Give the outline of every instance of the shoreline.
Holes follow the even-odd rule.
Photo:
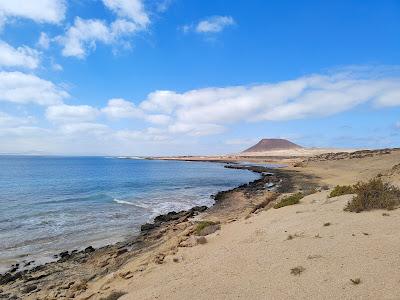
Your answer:
[[[273,182],[275,189],[281,180],[276,173],[282,173],[277,170],[259,166],[244,166],[231,163],[225,167],[237,169],[245,169],[260,174],[260,178],[226,191],[221,191],[214,195],[214,203],[211,207],[201,206],[194,207],[186,211],[172,212],[157,216],[152,223],[146,223],[141,226],[141,230],[138,236],[130,237],[123,241],[106,245],[97,249],[89,246],[82,250],[64,251],[58,254],[58,259],[29,269],[23,269],[16,266],[11,270],[0,275],[1,296],[7,295],[8,288],[12,291],[24,291],[25,287],[37,282],[41,286],[28,294],[32,294],[50,289],[49,282],[62,281],[68,276],[74,276],[88,281],[116,270],[129,260],[150,252],[166,240],[172,238],[187,227],[181,225],[201,215],[210,219],[216,219],[220,222],[229,222],[243,216],[239,208],[247,207],[247,203],[241,203],[231,195],[239,192],[245,194],[245,198],[251,198],[261,191],[265,191],[265,184]],[[276,197],[274,192],[266,191],[271,194],[269,200],[254,204],[245,214],[252,213],[264,207]],[[85,274],[77,274],[75,268],[82,268],[89,264],[93,269]],[[64,276],[51,276],[56,269],[58,273],[65,273]],[[102,262],[93,268],[93,260]],[[220,163],[222,161],[214,161]],[[172,235],[170,232],[172,227]]]

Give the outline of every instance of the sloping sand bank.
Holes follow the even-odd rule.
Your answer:
[[[344,206],[352,196],[348,195],[334,198],[327,198],[329,191],[321,191],[301,199],[300,204],[276,209],[263,210],[249,218],[243,218],[227,224],[223,224],[221,230],[207,237],[207,243],[189,248],[181,248],[174,254],[166,257],[163,264],[154,264],[142,271],[137,271],[134,264],[127,264],[124,268],[93,283],[82,297],[91,295],[90,299],[100,298],[115,292],[127,293],[119,299],[400,299],[400,234],[400,210],[388,211],[379,210],[357,214],[343,211]],[[317,161],[306,163],[302,168],[292,168],[305,175],[311,175],[321,183],[331,187],[336,184],[352,184],[359,180],[366,180],[379,174],[386,180],[398,185],[398,177],[392,175],[392,166],[400,162],[400,151],[394,151],[390,154],[362,158],[333,161]],[[131,274],[124,277],[120,274]]]
[[[110,282],[110,289],[128,292],[121,299],[318,299],[398,299],[400,295],[400,256],[398,252],[400,245],[399,225],[400,219],[400,210],[391,211],[388,216],[382,216],[382,210],[357,214],[343,212],[343,208],[350,196],[344,196],[328,200],[326,191],[305,197],[298,205],[265,211],[249,219],[236,222],[222,227],[221,231],[208,238],[208,244],[182,249],[175,256],[180,262],[173,262],[171,257],[163,265],[157,266],[142,273],[137,273],[129,280],[120,279]],[[300,266],[305,270],[299,275],[291,275],[291,269]],[[358,278],[362,281],[357,286],[350,281]],[[323,226],[329,222],[330,226]]]

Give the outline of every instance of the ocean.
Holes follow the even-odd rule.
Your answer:
[[[220,163],[121,159],[101,157],[0,156],[0,272],[4,271],[14,262],[35,260],[37,264],[48,261],[56,254],[63,250],[82,249],[90,245],[97,247],[123,240],[124,238],[138,234],[141,224],[151,221],[155,216],[171,211],[185,210],[197,205],[213,205],[213,200],[209,197],[219,191],[230,189],[241,184],[257,179],[258,175],[246,170],[227,169]]]

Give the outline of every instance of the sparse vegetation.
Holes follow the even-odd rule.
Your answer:
[[[395,208],[399,205],[400,201],[400,189],[394,186],[384,182],[379,178],[375,178],[365,183],[360,182],[353,186],[356,196],[350,201],[349,201],[345,208],[346,211],[357,212],[366,211],[374,209],[386,209],[391,210]]]
[[[291,274],[294,275],[299,275],[306,270],[305,269],[305,268],[301,266],[297,266],[297,267],[291,269]]]
[[[331,223],[329,222],[327,222],[322,225],[326,227],[331,225]]]
[[[353,283],[351,284],[357,285],[361,283],[361,279],[359,278],[354,278],[356,279],[351,279],[349,280]]]
[[[337,185],[331,192],[329,195],[329,198],[336,197],[348,194],[354,194],[355,192],[354,187],[349,185],[345,185],[343,186]]]
[[[276,209],[287,206],[291,205],[298,204],[300,200],[304,197],[304,194],[300,192],[289,196],[288,196],[284,198],[278,203],[274,205],[275,210]]]
[[[200,221],[197,225],[195,231],[195,232],[198,236],[203,230],[204,229],[209,226],[213,225],[217,225],[217,223],[216,222],[208,221]]]

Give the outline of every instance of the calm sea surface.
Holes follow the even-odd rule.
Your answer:
[[[188,209],[196,205],[212,205],[213,201],[210,196],[218,191],[225,190],[255,179],[259,176],[247,170],[236,170],[224,168],[222,164],[198,162],[187,162],[119,159],[96,157],[41,157],[19,156],[0,156],[0,272],[16,261],[28,260],[45,261],[62,250],[81,249],[89,245],[98,246],[122,240],[127,236],[137,234],[141,225],[159,214],[174,210]]]

